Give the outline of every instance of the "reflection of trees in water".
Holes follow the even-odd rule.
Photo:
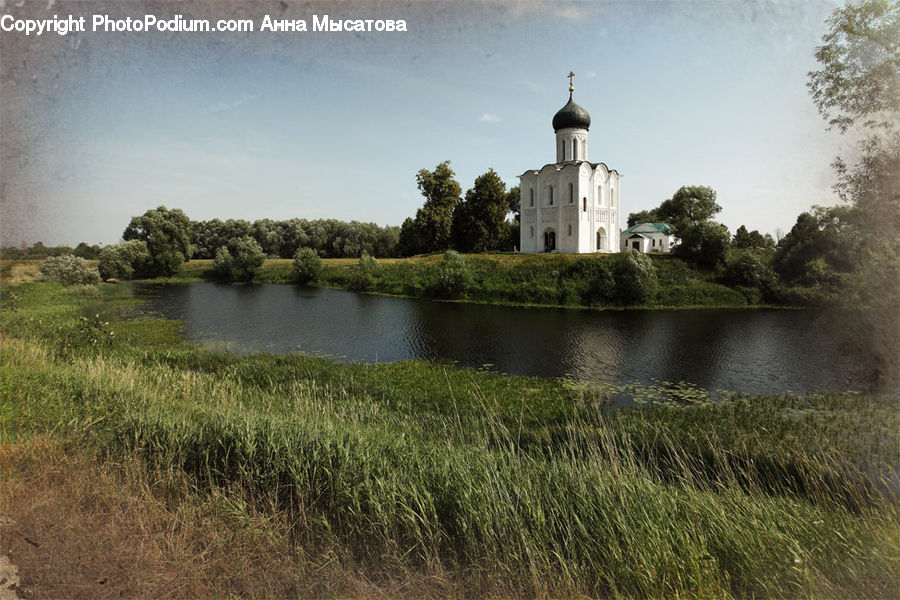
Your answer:
[[[487,364],[502,372],[549,377],[568,376],[578,380],[610,384],[658,380],[690,383],[709,389],[757,392],[778,392],[865,387],[868,383],[839,351],[832,333],[812,311],[759,310],[599,311],[540,308],[531,309],[368,296],[341,291],[273,285],[243,286],[197,283],[138,288],[137,294],[150,300],[152,309],[187,323],[188,336],[203,343],[235,342],[234,351],[264,350],[274,352],[306,351],[334,355],[357,361],[384,361],[418,358],[455,361],[466,366],[481,367]]]

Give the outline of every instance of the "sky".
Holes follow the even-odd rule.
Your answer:
[[[556,160],[552,117],[568,100],[568,72],[574,70],[575,100],[592,115],[587,158],[623,173],[621,228],[628,213],[654,207],[684,185],[711,185],[723,209],[717,218],[733,231],[740,225],[774,234],[788,232],[799,214],[814,205],[834,205],[832,160],[852,146],[819,117],[806,89],[807,73],[817,68],[814,54],[836,5],[834,1],[780,2],[348,2],[344,3],[236,2],[23,3],[0,0],[0,14],[26,19],[87,15],[87,32],[36,36],[0,30],[0,245],[117,243],[130,218],[158,205],[182,209],[192,220],[330,218],[399,225],[425,201],[416,187],[416,173],[448,159],[464,191],[487,169],[494,169],[511,188],[522,173]],[[251,18],[257,30],[251,33],[94,32],[89,29],[93,14],[202,18]],[[405,19],[407,32],[261,32],[258,27],[265,16],[305,20],[312,30],[313,17]]]

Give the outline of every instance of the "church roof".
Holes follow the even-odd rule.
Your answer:
[[[583,108],[574,102],[571,91],[568,103],[555,114],[552,121],[554,132],[567,128],[578,128],[589,129],[591,121],[589,113]]]
[[[665,223],[658,222],[654,223],[642,223],[636,224],[622,231],[623,234],[628,233],[650,233],[655,232],[668,234],[671,233],[670,226]]]

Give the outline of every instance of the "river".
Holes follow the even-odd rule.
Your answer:
[[[135,294],[158,314],[184,321],[186,334],[191,341],[244,353],[257,352],[280,353],[303,352],[357,362],[380,362],[419,358],[447,361],[514,374],[569,378],[603,384],[685,382],[710,390],[768,393],[868,389],[872,382],[866,370],[848,358],[825,319],[815,311],[767,309],[618,310],[601,311],[552,308],[530,308],[443,302],[359,294],[345,291],[284,285],[236,285],[201,283],[134,285]]]

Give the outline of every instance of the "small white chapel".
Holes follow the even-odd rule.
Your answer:
[[[619,248],[619,199],[621,174],[602,163],[588,162],[588,132],[591,122],[590,114],[573,100],[573,73],[569,72],[569,101],[554,116],[552,122],[556,140],[556,162],[546,165],[539,170],[528,170],[520,176],[521,208],[520,251],[524,253],[557,252],[568,253],[617,252]]]

